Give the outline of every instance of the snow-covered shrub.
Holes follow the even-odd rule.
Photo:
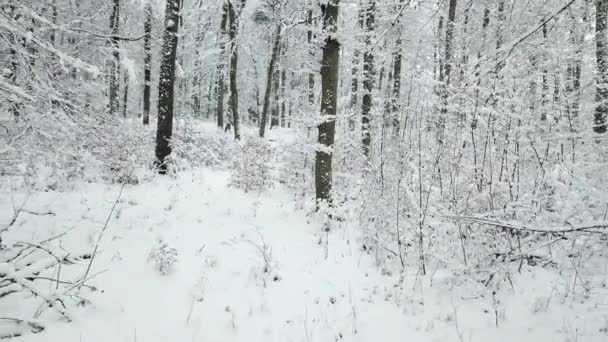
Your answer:
[[[154,263],[155,269],[162,275],[166,275],[170,273],[173,269],[173,265],[177,262],[178,258],[178,251],[174,248],[169,246],[167,242],[162,239],[159,239],[157,245],[151,250],[149,255],[148,260]]]
[[[189,119],[179,120],[175,133],[171,142],[172,149],[180,168],[195,167],[218,167],[225,163],[229,158],[231,149],[234,144],[234,138],[229,134],[219,131],[213,127],[208,127],[197,120]]]
[[[235,150],[235,155],[232,167],[232,173],[230,179],[230,185],[243,190],[246,192],[253,191],[264,191],[272,186],[270,162],[272,158],[272,151],[271,147],[267,141],[256,137],[247,137]]]
[[[57,113],[57,117],[39,117],[36,127],[19,122],[6,124],[11,136],[17,135],[18,139],[0,155],[0,158],[10,160],[11,169],[0,173],[10,174],[18,182],[13,182],[13,186],[21,186],[41,190],[61,190],[70,189],[78,181],[103,181],[111,183],[124,183],[134,184],[138,182],[134,171],[147,163],[153,157],[153,146],[151,136],[150,128],[143,128],[140,123],[111,117],[101,118],[84,114],[76,121],[66,123],[69,119]],[[20,136],[17,132],[24,132]]]

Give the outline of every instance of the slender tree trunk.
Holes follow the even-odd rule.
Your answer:
[[[593,130],[597,133],[606,133],[607,129],[608,109],[608,44],[607,40],[608,18],[608,1],[604,0],[596,0],[596,61],[597,65],[596,86],[596,105],[594,117],[594,125]]]
[[[259,133],[260,137],[264,138],[267,124],[269,108],[270,104],[270,98],[272,91],[272,83],[276,61],[277,60],[280,48],[281,26],[280,22],[277,26],[274,38],[274,44],[273,44],[271,56],[267,72],[266,87],[264,95],[263,106],[260,120]]]
[[[365,19],[366,33],[363,72],[363,87],[364,93],[362,99],[362,143],[364,155],[368,158],[370,157],[371,139],[371,131],[370,118],[373,101],[372,94],[374,86],[374,78],[375,74],[374,67],[374,57],[371,44],[372,41],[371,36],[373,34],[375,26],[375,9],[376,5],[375,0],[369,0],[366,10]]]
[[[321,69],[321,84],[322,88],[321,115],[322,121],[318,127],[318,144],[323,147],[316,151],[315,170],[315,185],[317,206],[324,202],[332,204],[332,185],[333,181],[332,168],[332,161],[335,130],[335,122],[337,111],[338,83],[339,77],[339,63],[340,45],[336,37],[339,9],[338,0],[330,0],[327,5],[322,5],[323,25],[323,29],[326,35],[325,44],[323,48],[323,53]]]
[[[224,62],[226,46],[226,42],[225,41],[227,28],[228,18],[228,10],[229,12],[227,1],[229,0],[224,0],[220,31],[219,35],[220,45],[220,53],[218,65],[218,73],[217,96],[217,124],[220,129],[224,129],[224,102],[225,86],[224,81],[225,75],[224,68],[225,70]]]
[[[120,17],[120,0],[112,0],[112,9],[110,19],[110,27],[112,35],[110,39],[110,43],[112,51],[112,57],[109,68],[110,69],[109,76],[109,108],[110,114],[117,114],[119,111],[119,88],[120,66],[119,38],[118,40]]]
[[[274,67],[274,72],[272,78],[273,80],[272,91],[274,99],[271,110],[271,116],[270,129],[274,128],[279,126],[279,102],[280,100],[279,95],[280,75],[280,71],[278,67]],[[282,51],[282,45],[279,45],[279,50],[277,54],[277,60],[274,65],[279,65],[280,63]]]
[[[398,25],[397,30],[397,39],[395,45],[393,68],[392,72],[393,78],[393,85],[390,108],[392,124],[395,132],[398,135],[400,127],[400,109],[401,81],[402,59],[402,46],[403,42],[402,37],[402,25],[400,20],[398,19],[396,25]],[[400,0],[400,4],[403,6],[404,0]]]
[[[307,40],[309,48],[309,52],[311,53],[312,57],[314,57],[314,53],[312,50],[313,30],[312,32],[313,26],[313,12],[312,8],[307,11],[307,24],[308,28],[307,35]],[[311,70],[308,75],[308,97],[309,103],[311,107],[315,104],[314,93],[314,74]]]
[[[144,80],[143,103],[143,125],[149,125],[149,120],[151,104],[151,62],[152,58],[151,43],[152,21],[152,6],[149,1],[145,3],[144,13],[145,11],[144,34]]]
[[[446,26],[445,40],[444,63],[445,63],[443,73],[440,74],[441,98],[441,103],[439,123],[439,140],[441,144],[443,142],[446,122],[448,114],[448,104],[449,90],[451,79],[451,72],[453,64],[452,55],[453,34],[454,30],[455,17],[457,4],[457,0],[449,0],[448,16]]]
[[[548,94],[549,90],[548,79],[548,74],[547,63],[546,52],[544,52],[542,60],[542,81],[541,104],[541,108],[540,121],[546,121],[547,117]],[[547,39],[547,34],[548,32],[546,24],[543,24],[542,30],[543,36],[543,40],[546,45]]]
[[[155,154],[156,156],[156,164],[160,174],[165,174],[167,170],[167,164],[165,158],[170,155],[171,151],[170,140],[172,136],[172,131],[174,107],[175,70],[177,51],[179,18],[180,0],[167,0],[165,18],[165,25],[162,52],[162,60],[160,70],[158,111],[158,119]]]
[[[349,117],[349,127],[351,131],[356,129],[356,120],[358,112],[357,110],[358,106],[359,78],[359,70],[361,59],[360,40],[355,38],[355,45],[353,55],[352,67],[351,74],[351,97],[350,101],[351,117]],[[360,7],[358,13],[358,25],[359,29],[363,30],[365,14],[362,5],[360,2]]]
[[[240,140],[240,123],[238,97],[238,83],[237,79],[238,73],[238,46],[236,41],[238,30],[238,18],[232,1],[228,1],[228,5],[230,26],[229,33],[231,45],[230,66],[230,87],[229,104],[232,117],[232,122],[234,130],[234,136],[236,140]]]
[[[127,117],[128,103],[129,80],[129,76],[128,72],[124,72],[123,84],[123,88],[124,86],[123,93],[123,100],[122,115],[125,119]]]

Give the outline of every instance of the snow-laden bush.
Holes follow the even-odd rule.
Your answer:
[[[0,149],[0,159],[9,161],[10,170],[0,170],[0,176],[11,176],[13,186],[20,186],[40,190],[63,190],[71,188],[78,181],[103,181],[113,183],[128,183],[133,184],[138,182],[134,171],[153,157],[153,147],[150,128],[144,128],[139,121],[135,122],[110,117],[102,118],[85,115],[76,120],[56,112],[54,117],[46,116],[38,119],[35,124],[20,122],[6,124],[9,137],[5,140],[12,141],[6,149]]]
[[[224,164],[229,158],[232,146],[234,145],[234,140],[232,136],[216,130],[215,127],[206,127],[206,125],[201,125],[200,121],[192,119],[179,120],[178,126],[171,142],[172,149],[180,168],[195,167],[218,167]]]
[[[155,269],[162,275],[166,275],[170,273],[173,269],[174,265],[178,260],[178,252],[174,247],[170,247],[168,243],[162,239],[159,239],[157,243],[150,252],[148,259],[148,261],[153,262]]]
[[[230,185],[243,190],[246,192],[253,191],[264,191],[272,186],[271,168],[270,164],[273,154],[270,144],[265,140],[255,137],[248,137],[235,148],[235,155],[232,164],[232,173],[230,179]]]

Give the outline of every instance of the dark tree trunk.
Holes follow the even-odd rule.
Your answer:
[[[269,108],[270,104],[270,98],[272,90],[272,81],[274,73],[275,65],[279,53],[280,47],[281,28],[281,24],[278,24],[276,29],[273,47],[267,73],[266,86],[263,103],[263,106],[260,120],[259,133],[260,137],[264,138],[267,124]]]
[[[112,57],[109,68],[110,69],[109,76],[109,108],[110,114],[117,114],[119,111],[119,88],[120,66],[119,38],[118,40],[120,17],[120,0],[112,0],[112,9],[110,19],[110,23],[111,35],[110,42],[112,53]]]
[[[274,100],[272,104],[271,115],[270,129],[274,128],[279,126],[279,94],[280,76],[280,72],[279,67],[275,66],[274,71],[272,78],[273,79],[272,92],[274,96]],[[280,62],[282,51],[282,44],[279,45],[279,50],[277,54],[277,61],[275,61],[275,65],[278,65]]]
[[[225,91],[224,76],[225,78],[224,69],[224,61],[226,46],[226,42],[225,42],[228,19],[228,4],[224,2],[221,22],[220,33],[219,32],[220,38],[220,55],[218,65],[218,73],[217,96],[217,124],[220,129],[223,129],[224,125],[224,97]]]
[[[123,84],[123,88],[124,86],[123,93],[123,99],[122,114],[125,119],[127,117],[128,103],[129,80],[129,76],[128,72],[124,72]]]
[[[335,119],[337,112],[338,82],[339,76],[339,59],[340,45],[336,37],[339,9],[338,0],[330,0],[328,4],[322,6],[323,22],[323,29],[326,34],[325,44],[323,48],[323,53],[321,69],[321,85],[322,89],[321,110],[321,115],[322,121],[318,127],[318,144],[323,147],[317,150],[315,164],[315,185],[317,205],[323,202],[332,204],[332,185],[333,181],[332,168],[332,161],[335,130]]]
[[[238,21],[236,12],[232,1],[228,1],[228,6],[230,26],[229,33],[231,45],[230,64],[230,71],[229,75],[230,79],[230,86],[229,105],[232,118],[232,122],[234,129],[234,136],[236,140],[240,140],[240,122],[238,102],[238,83],[237,79],[238,71],[238,46],[236,40],[238,29]]]
[[[313,26],[313,10],[309,8],[307,15],[307,23],[308,27],[307,36],[307,40],[309,47],[310,52],[314,58],[314,53],[311,48],[312,47],[313,31],[312,32]],[[309,103],[311,107],[315,104],[314,93],[314,74],[311,70],[308,75],[308,97]]]
[[[401,51],[403,42],[402,37],[402,28],[400,20],[397,20],[397,38],[395,46],[393,69],[392,71],[393,77],[393,85],[390,109],[392,122],[394,130],[398,134],[400,127],[400,109],[401,81],[402,59],[402,51]],[[399,1],[403,6],[404,0]]]
[[[156,164],[160,174],[165,174],[167,169],[167,164],[165,158],[170,155],[171,151],[170,140],[172,136],[172,127],[174,111],[175,68],[177,51],[178,35],[180,0],[167,0],[165,19],[165,26],[162,51],[162,60],[160,70],[158,111],[158,119],[155,154],[156,156]]]
[[[447,119],[448,111],[448,104],[449,90],[451,78],[451,72],[453,64],[452,57],[452,49],[454,28],[457,0],[449,0],[448,19],[446,24],[444,66],[443,71],[440,75],[441,97],[441,105],[439,123],[439,130],[440,142],[443,142],[445,127],[445,123]]]
[[[375,22],[375,0],[369,0],[368,7],[366,10],[365,24],[366,28],[365,47],[363,71],[363,87],[364,93],[362,99],[362,143],[364,155],[369,158],[370,157],[371,139],[371,133],[370,116],[373,103],[372,94],[374,86],[374,77],[375,73],[374,68],[374,56],[372,52],[371,41],[372,41],[371,36],[374,30]]]
[[[144,39],[144,81],[143,104],[143,125],[149,125],[149,120],[151,104],[151,61],[152,57],[151,44],[152,20],[152,6],[150,2],[147,2],[145,6]]]
[[[607,35],[606,31],[608,27],[608,1],[604,0],[596,0],[596,61],[597,65],[596,86],[596,105],[594,117],[594,125],[593,130],[597,133],[606,133],[607,129],[608,109],[608,48]]]

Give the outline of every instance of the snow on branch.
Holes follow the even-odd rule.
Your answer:
[[[477,223],[495,227],[502,228],[514,231],[525,231],[537,233],[557,234],[564,233],[569,233],[582,232],[608,235],[608,232],[603,230],[608,229],[608,222],[601,222],[584,225],[555,226],[544,228],[529,226],[514,222],[500,221],[479,217],[465,216],[449,216],[447,217],[457,221]]]

